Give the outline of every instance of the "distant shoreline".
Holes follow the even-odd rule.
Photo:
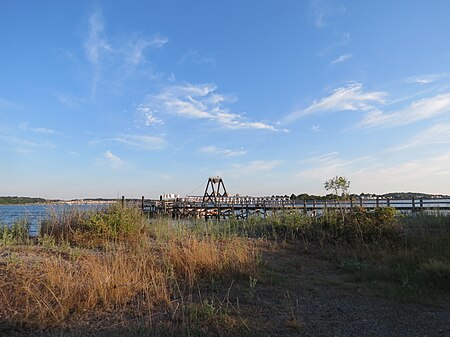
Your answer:
[[[0,206],[20,206],[43,205],[60,205],[64,204],[69,205],[86,205],[93,204],[91,205],[102,204],[112,204],[119,201],[117,200],[82,200],[84,199],[76,200],[50,200],[34,202],[26,201],[6,202],[0,198]]]

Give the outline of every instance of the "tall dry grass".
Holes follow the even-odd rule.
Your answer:
[[[70,245],[61,245],[55,242],[62,242],[61,237],[49,246],[39,246],[33,245],[12,247],[7,258],[0,261],[0,317],[2,321],[22,326],[37,328],[45,328],[70,324],[88,315],[110,312],[121,313],[131,312],[138,317],[150,317],[156,306],[171,306],[174,300],[189,295],[181,292],[191,292],[202,278],[215,277],[231,278],[241,274],[254,275],[258,268],[258,252],[253,243],[243,238],[234,237],[224,238],[201,235],[191,232],[186,226],[168,227],[166,223],[154,223],[152,227],[163,226],[166,234],[153,237],[146,234],[126,240],[124,236],[120,241],[106,233],[102,247],[86,248],[84,236],[79,247],[74,235],[70,236]],[[47,238],[52,232],[46,232]]]

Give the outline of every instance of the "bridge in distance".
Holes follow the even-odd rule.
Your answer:
[[[380,198],[362,198],[343,200],[291,200],[287,198],[236,196],[229,196],[221,177],[210,177],[203,196],[189,196],[181,198],[175,196],[158,200],[146,200],[142,197],[141,206],[144,212],[151,216],[168,215],[174,218],[187,218],[224,219],[232,217],[239,219],[245,219],[255,215],[264,218],[269,215],[284,212],[301,212],[312,215],[319,215],[328,209],[344,209],[349,212],[355,207],[361,207],[367,209],[374,209],[382,207],[392,207],[403,213],[418,212],[450,212],[450,199],[444,198],[423,199],[423,198],[400,199]]]

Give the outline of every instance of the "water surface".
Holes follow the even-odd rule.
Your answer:
[[[30,235],[37,235],[40,223],[45,219],[50,217],[52,213],[60,214],[63,212],[68,212],[74,209],[79,209],[84,211],[95,210],[103,208],[108,204],[81,204],[77,205],[65,204],[53,204],[49,205],[39,204],[32,204],[28,205],[0,205],[0,224],[5,225],[11,225],[16,222],[21,221],[27,221],[30,226]]]

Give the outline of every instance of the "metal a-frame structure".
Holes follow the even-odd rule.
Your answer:
[[[203,205],[212,204],[216,205],[218,200],[216,199],[222,197],[227,197],[228,195],[223,181],[221,177],[217,176],[214,177],[210,177],[208,180],[203,198],[202,203]]]

